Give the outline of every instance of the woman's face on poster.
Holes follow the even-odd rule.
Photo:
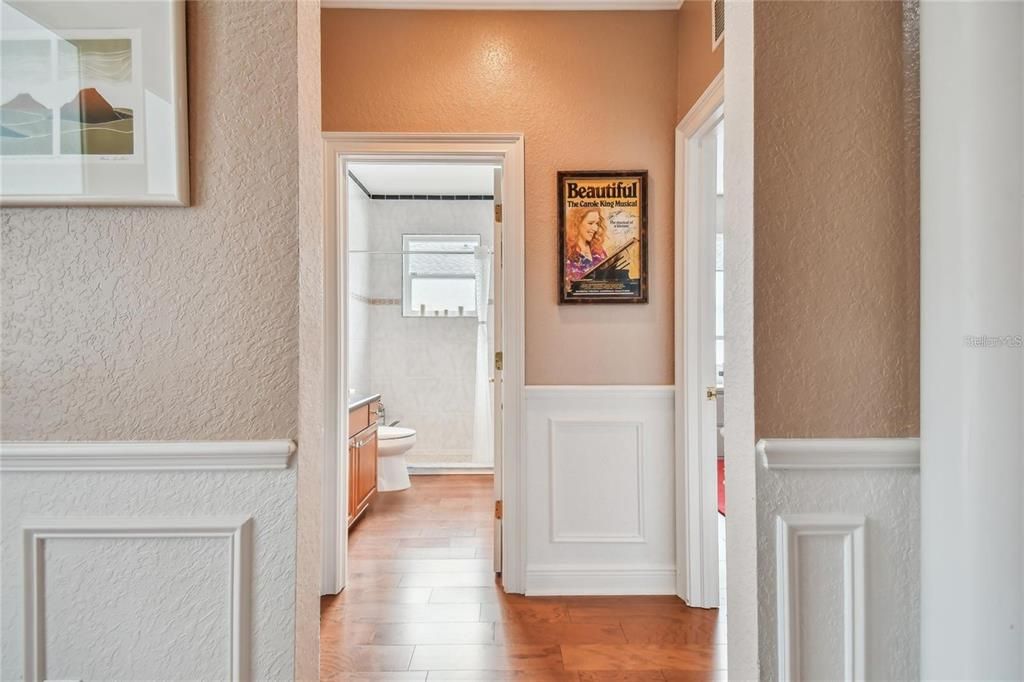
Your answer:
[[[580,233],[586,242],[590,243],[600,228],[600,217],[598,211],[591,211],[586,214],[580,225]]]

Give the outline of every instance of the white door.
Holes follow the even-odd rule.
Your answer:
[[[502,493],[503,432],[502,405],[502,373],[499,360],[502,352],[502,291],[503,287],[502,262],[502,168],[497,166],[494,170],[494,248],[492,268],[493,298],[495,302],[491,327],[494,341],[494,360],[491,364],[494,390],[493,395],[493,412],[494,454],[493,471],[495,510],[493,548],[494,571],[498,573],[502,572],[502,522],[500,516]]]
[[[716,231],[718,198],[717,183],[718,140],[715,132],[722,116],[721,103],[713,107],[695,107],[680,125],[677,150],[680,173],[677,202],[683,222],[677,253],[677,271],[682,284],[677,358],[681,360],[681,375],[676,378],[681,389],[679,402],[677,443],[684,455],[676,494],[682,503],[680,510],[680,532],[677,538],[677,561],[682,568],[677,585],[679,596],[693,607],[713,608],[719,605],[719,546],[717,496],[718,396],[716,345],[720,335],[716,322]]]
[[[717,354],[718,324],[716,309],[717,270],[716,255],[718,202],[717,197],[718,139],[715,127],[700,139],[699,186],[700,220],[698,227],[700,262],[699,272],[700,320],[699,363],[703,400],[699,401],[700,409],[699,451],[702,465],[700,479],[702,507],[701,523],[701,535],[705,541],[701,607],[718,607],[719,577],[717,490],[718,423],[718,390]]]

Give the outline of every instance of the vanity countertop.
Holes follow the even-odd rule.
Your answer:
[[[356,395],[350,396],[348,407],[350,411],[357,409],[371,403],[379,400],[381,396],[380,394],[374,394],[370,395]]]

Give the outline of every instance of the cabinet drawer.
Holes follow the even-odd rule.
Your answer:
[[[349,415],[348,436],[352,437],[367,427],[370,423],[370,405],[365,405],[350,411]]]

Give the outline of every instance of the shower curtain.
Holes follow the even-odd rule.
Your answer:
[[[494,465],[493,451],[494,442],[493,427],[493,393],[491,379],[491,365],[489,352],[491,255],[490,250],[483,246],[478,246],[475,251],[476,273],[476,308],[478,320],[477,331],[475,395],[473,443],[473,464]]]

